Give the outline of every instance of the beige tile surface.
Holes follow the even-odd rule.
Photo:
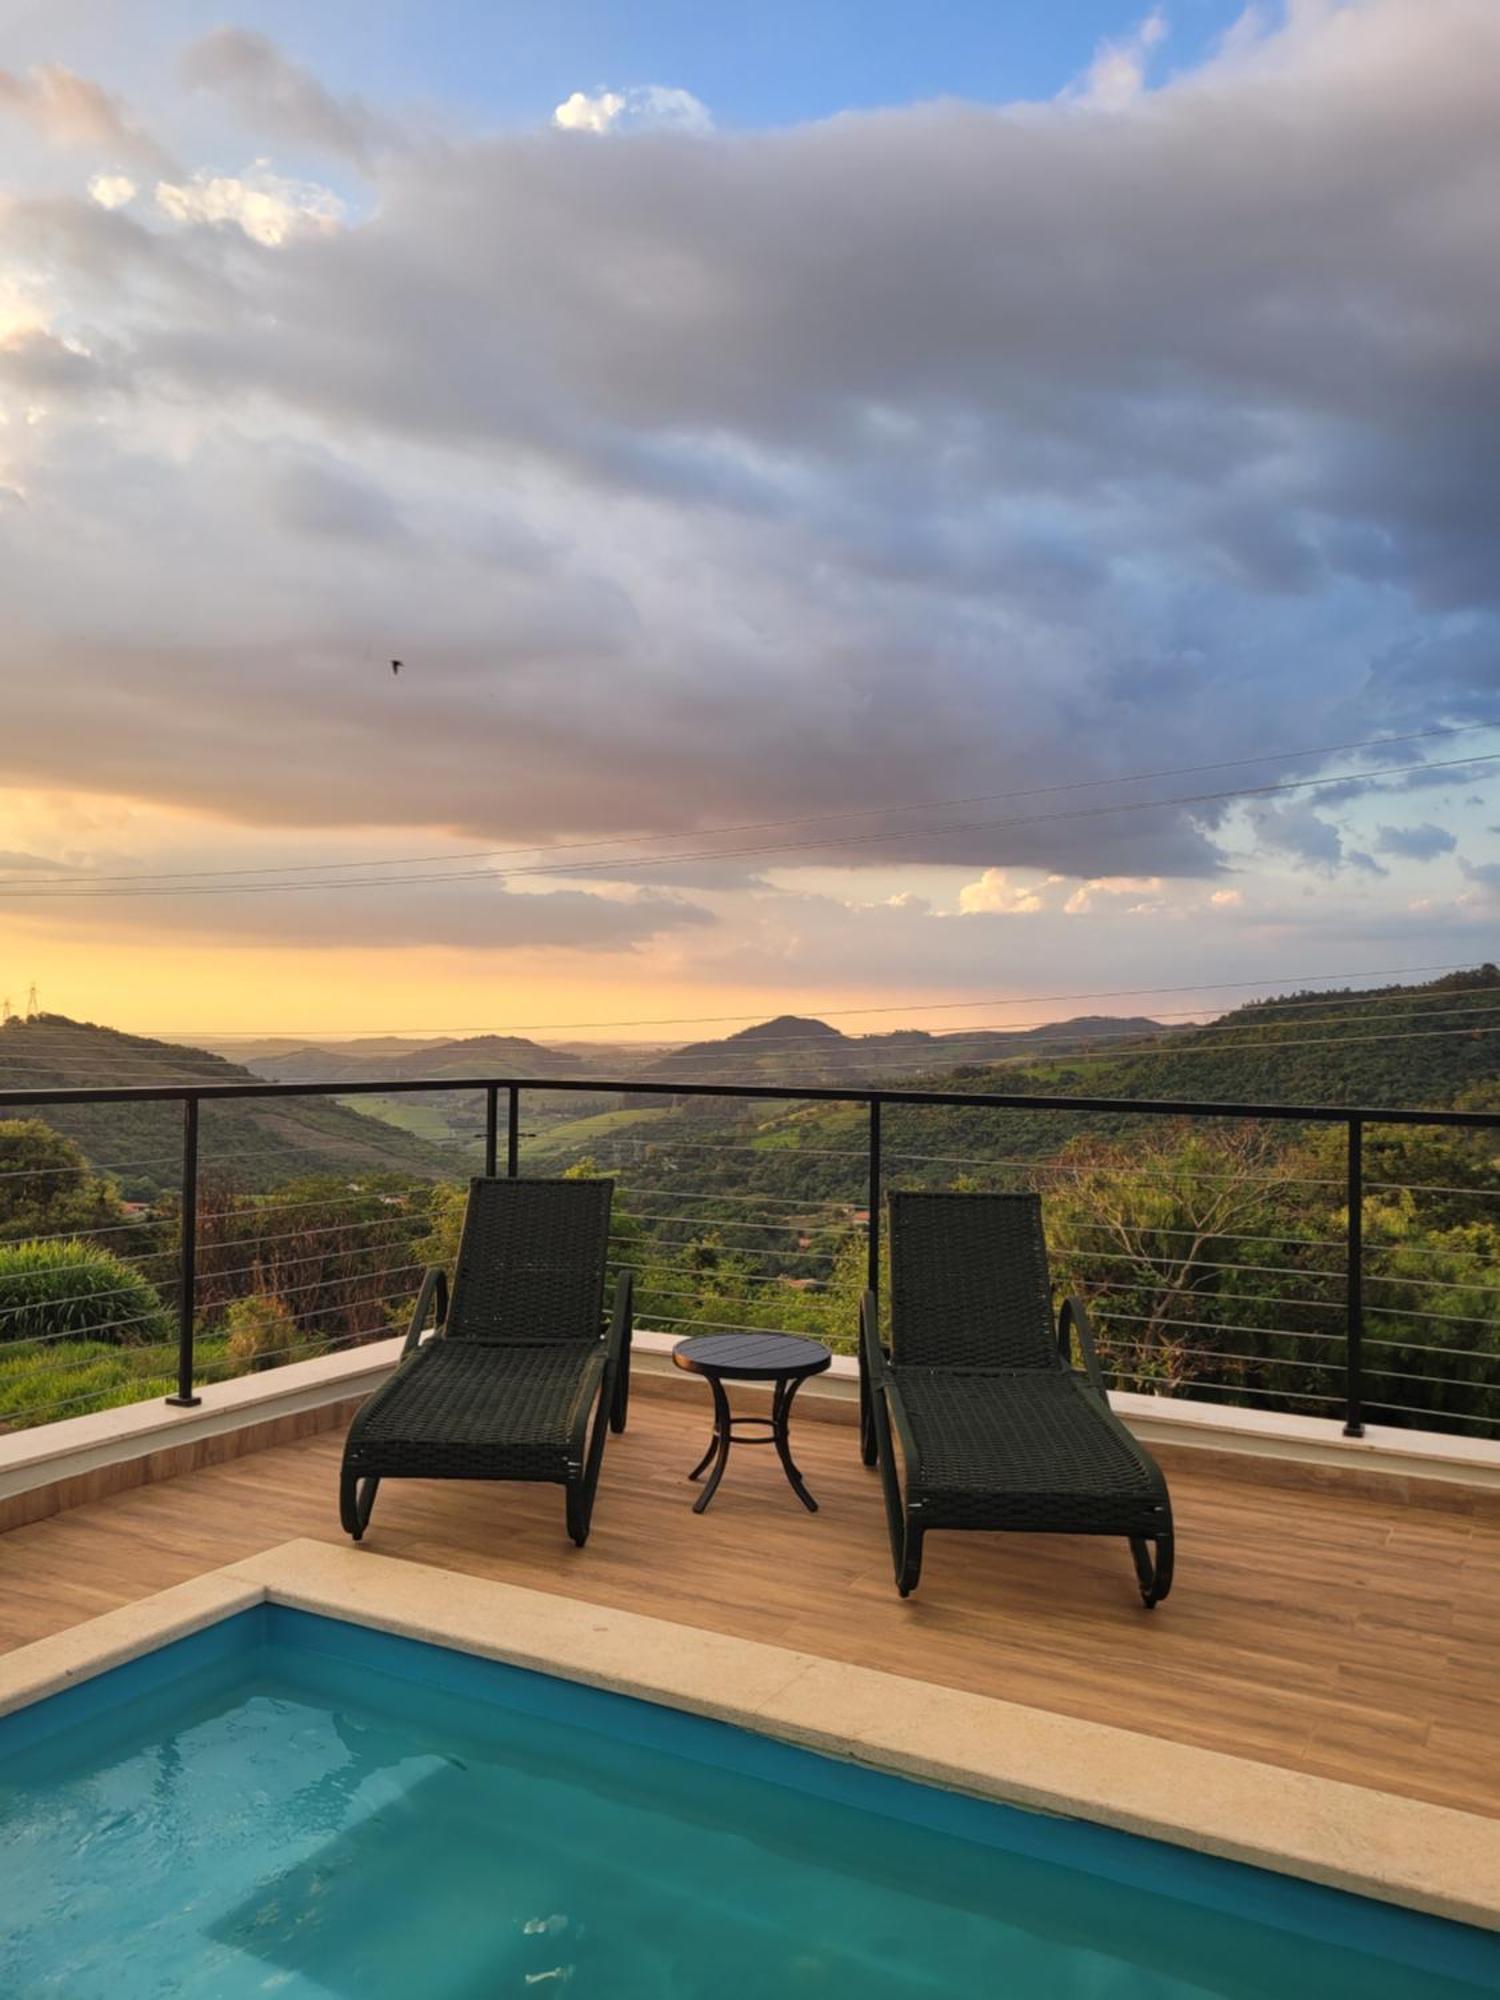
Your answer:
[[[0,1711],[66,1686],[257,1602],[268,1601],[339,1618],[691,1711],[904,1776],[1000,1801],[1088,1820],[1500,1931],[1500,1821],[1357,1786],[786,1648],[323,1542],[297,1539],[0,1658]]]

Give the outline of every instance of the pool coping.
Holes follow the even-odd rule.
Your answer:
[[[843,1760],[1012,1806],[1083,1820],[1489,1930],[1500,1931],[1500,1820],[780,1647],[361,1550],[299,1538],[0,1656],[0,1716],[263,1603],[320,1614],[709,1717]]]

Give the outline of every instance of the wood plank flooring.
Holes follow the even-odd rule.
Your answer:
[[[633,1400],[629,1433],[609,1444],[590,1546],[580,1553],[565,1539],[559,1490],[390,1481],[381,1492],[366,1545],[384,1554],[649,1613],[1500,1817],[1500,1519],[1222,1475],[1190,1464],[1171,1471],[1179,1537],[1176,1591],[1155,1614],[1141,1611],[1125,1544],[1080,1538],[932,1535],[920,1592],[903,1604],[891,1584],[877,1480],[859,1465],[852,1428],[808,1420],[797,1426],[796,1453],[822,1511],[811,1517],[792,1499],[771,1453],[737,1451],[709,1513],[693,1517],[685,1474],[700,1454],[708,1409],[644,1392]],[[327,1433],[113,1496],[0,1535],[0,1650],[15,1646],[298,1535],[341,1541],[334,1498],[341,1437]]]

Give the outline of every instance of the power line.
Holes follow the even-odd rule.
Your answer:
[[[864,1070],[881,1065],[915,1069],[965,1060],[964,1050],[977,1050],[991,1064],[1057,1060],[1080,1054],[1120,1054],[1119,1044],[1139,1044],[1127,1052],[1143,1059],[1195,1053],[1182,1028],[1154,1037],[1149,1028],[1124,1020],[1117,1029],[1081,1033],[1062,1023],[976,1025],[950,1034],[894,1046],[870,1047],[859,1039],[846,1038],[843,1045]],[[1408,1021],[1455,1020],[1500,1013],[1500,987],[1478,986],[1414,996],[1399,992],[1339,999],[1335,994],[1312,1000],[1267,1002],[1267,1006],[1288,1011],[1330,1007],[1411,1007]],[[755,1037],[753,1042],[705,1047],[695,1064],[687,1048],[671,1052],[671,1074],[641,1074],[641,1082],[686,1081],[704,1066],[715,1066],[739,1052],[752,1059],[766,1052],[783,1053],[826,1045],[826,1037],[816,1033]],[[1288,1045],[1276,1030],[1366,1024],[1368,1014],[1320,1012],[1313,1023],[1274,1017],[1233,1024],[1250,1030],[1233,1047],[1261,1051]],[[120,1060],[90,1063],[89,1076],[167,1085],[224,1080],[187,1071],[178,1076],[142,1056],[133,1062]],[[0,1073],[25,1076],[35,1072],[20,1052],[12,1057],[0,1055]],[[400,1096],[403,1079],[316,1078],[323,1083],[385,1082],[391,1095]],[[1481,994],[1492,996],[1489,1005],[1448,1007],[1446,1000]],[[990,1049],[990,1042],[1020,1040],[1025,1044],[1001,1054]],[[1324,1046],[1340,1046],[1355,1037],[1328,1037]],[[1222,1020],[1201,1024],[1205,1031],[1227,1024]],[[1461,1035],[1471,1030],[1456,1027],[1445,1032]],[[80,1086],[57,1083],[59,1091]]]
[[[842,823],[855,819],[1051,795],[1242,768],[1254,764],[1306,757],[1352,754],[1372,749],[1489,731],[1494,725],[1477,723],[1298,749],[1267,752],[1248,757],[1018,790],[909,802],[827,814],[803,815],[698,829],[700,837],[764,831],[786,826]],[[0,873],[0,882],[75,881],[105,883],[182,881],[207,878],[226,879],[256,875],[345,871],[370,866],[396,867],[502,859],[514,855],[559,852],[675,838],[674,833],[649,831],[584,840],[556,841],[517,847],[395,857],[375,863],[361,861],[267,864],[237,868],[110,874],[65,870]]]
[[[1012,997],[988,995],[965,1001],[910,1001],[862,1007],[816,1007],[817,1018],[836,1019],[900,1013],[954,1011],[975,1007],[1018,1005],[1037,1006],[1106,999],[1140,999],[1160,995],[1238,991],[1281,983],[1299,991],[1316,981],[1399,979],[1469,970],[1468,961],[1402,967],[1344,970],[1337,972],[1264,976],[1248,979],[1125,989],[1102,989]],[[387,1035],[432,1036],[440,1040],[470,1036],[592,1032],[629,1028],[724,1025],[742,1022],[754,1024],[759,1017],[742,1011],[733,1014],[643,1018],[608,1021],[513,1024],[497,1029],[436,1030],[406,1029],[365,1030],[351,1037],[347,1031],[286,1029],[277,1039],[316,1038],[322,1034],[338,1040],[377,1039]],[[162,1030],[174,1038],[208,1034],[222,1040],[217,1030]],[[1266,1004],[1314,1006],[1324,1003],[1316,997],[1305,1000],[1271,1000]],[[1370,995],[1358,1004],[1373,1004],[1393,997],[1389,992]],[[246,1035],[242,1038],[257,1043],[272,1037]],[[1486,986],[1463,991],[1488,991]]]
[[[1359,1044],[1398,1040],[1479,1038],[1495,1030],[1471,1025],[1393,1035],[1328,1036],[1299,1040],[1263,1036],[1203,1044],[1175,1038],[1162,1043],[1137,1029],[1117,1035],[1033,1040],[1029,1048],[1000,1053],[956,1036],[948,1045],[914,1054],[900,1049],[871,1050],[858,1059],[848,1078],[851,1088],[880,1074],[913,1073],[958,1065],[989,1069],[1091,1061],[1157,1061],[1209,1054],[1268,1055],[1283,1049],[1340,1049]],[[731,1071],[722,1052],[706,1053],[696,1062],[679,1063],[666,1073],[600,1079],[600,1095],[630,1094],[634,1083],[651,1084],[669,1092],[673,1083],[705,1082],[775,1084],[780,1080],[754,1067],[754,1051],[765,1045],[750,1044],[749,1067]],[[143,1079],[142,1073],[101,1069],[87,1071],[99,1088],[138,1083],[176,1089],[199,1079],[169,1079],[154,1071]],[[330,1080],[335,1088],[308,1089],[307,1096],[313,1103],[337,1099],[337,1079]],[[1500,1017],[1500,1004],[1487,1008],[1452,1010],[1456,1015]],[[39,1092],[54,1088],[62,1095],[90,1084],[35,1085]],[[358,1113],[377,1125],[399,1130],[377,1114]],[[798,1096],[798,1082],[785,1078],[786,1096]],[[350,1145],[366,1143],[366,1134],[348,1134]],[[387,1086],[392,1097],[402,1094],[400,1081]],[[296,1085],[291,1085],[288,1093],[295,1101]],[[261,1100],[247,1098],[241,1101],[250,1105]]]
[[[121,900],[383,888],[474,882],[502,883],[510,875],[528,878],[579,876],[589,879],[615,871],[813,851],[864,847],[894,840],[943,839],[955,834],[996,831],[1139,811],[1159,810],[1273,796],[1298,791],[1366,783],[1385,777],[1450,769],[1471,771],[1500,762],[1500,752],[1477,757],[1376,767],[1364,772],[1152,799],[916,829],[889,830],[850,836],[724,849],[701,849],[665,855],[651,854],[514,868],[501,873],[489,868],[431,875],[375,876],[332,883],[300,881],[215,882],[202,887],[112,888],[69,885],[41,889],[0,886],[0,897],[9,900],[106,899]]]

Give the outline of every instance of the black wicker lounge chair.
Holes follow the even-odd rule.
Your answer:
[[[587,1540],[607,1428],[622,1432],[628,1411],[631,1273],[621,1273],[608,1326],[602,1314],[613,1188],[610,1180],[473,1179],[449,1304],[447,1276],[434,1268],[424,1277],[398,1370],[357,1413],[348,1435],[341,1473],[341,1525],[358,1542],[364,1533],[381,1479],[391,1477],[454,1478],[558,1483],[565,1487],[567,1530],[579,1547]],[[435,1308],[436,1335],[424,1343],[421,1336]]]
[[[1129,1539],[1144,1604],[1151,1609],[1167,1595],[1172,1581],[1173,1539],[1169,1496],[1160,1468],[1111,1412],[1087,1317],[1071,1298],[1055,1321],[1040,1204],[1036,1195],[893,1192],[889,1198],[892,1287],[890,1357],[882,1350],[872,1293],[865,1296],[861,1329],[862,1449],[866,1464],[880,1464],[897,1587],[905,1597],[919,1582],[924,1534],[933,1528],[1118,1535]],[[1071,1366],[1071,1342],[1076,1334],[1083,1371]],[[892,1446],[892,1429],[900,1446],[905,1492]]]

